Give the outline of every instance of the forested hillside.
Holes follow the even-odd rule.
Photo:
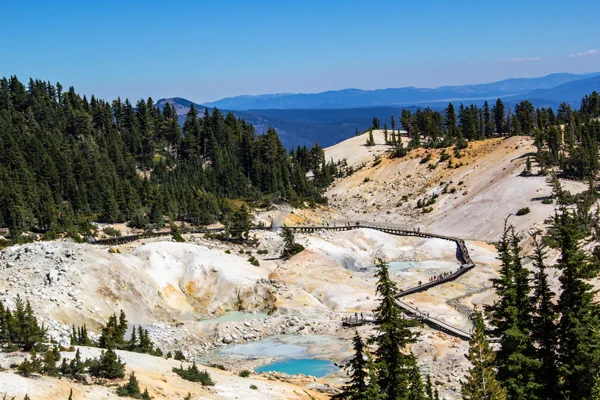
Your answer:
[[[336,172],[335,166],[326,164],[322,149],[316,146],[311,149],[304,147],[287,154],[273,128],[263,135],[257,135],[252,125],[231,115],[222,115],[217,109],[200,117],[195,109],[190,110],[181,129],[175,110],[167,104],[160,112],[151,99],[140,100],[134,105],[127,100],[118,99],[111,102],[95,98],[80,97],[72,86],[64,92],[62,85],[31,79],[26,86],[15,77],[0,79],[0,226],[9,228],[14,236],[25,230],[48,232],[85,232],[91,221],[118,222],[134,220],[140,226],[160,225],[164,216],[204,225],[220,219],[231,210],[227,198],[255,199],[280,198],[297,204],[304,201],[324,201],[321,194]]]
[[[508,136],[517,135],[529,135],[535,138],[538,151],[537,158],[542,169],[542,173],[546,173],[546,168],[556,166],[567,176],[580,179],[594,178],[600,167],[598,159],[598,144],[600,140],[600,123],[597,119],[600,115],[600,97],[596,91],[582,99],[580,110],[573,110],[567,103],[562,103],[556,112],[551,108],[535,108],[531,102],[525,100],[515,105],[514,110],[509,107],[499,98],[491,108],[486,101],[481,108],[473,104],[465,107],[462,103],[457,112],[451,102],[442,113],[431,109],[417,110],[414,114],[409,110],[403,110],[399,120],[411,139],[409,148],[422,147],[439,148],[454,145],[459,149],[466,147],[468,141],[479,140],[500,134]],[[391,134],[386,136],[388,143],[396,147],[394,155],[401,156],[407,153],[402,144],[393,134],[396,123],[392,115],[390,123],[392,130]],[[373,122],[373,127],[379,129],[382,123],[376,117]],[[387,123],[383,126],[387,132]]]

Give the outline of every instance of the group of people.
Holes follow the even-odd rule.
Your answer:
[[[452,275],[457,272],[458,272],[458,270],[454,272],[445,272],[438,275],[431,276],[429,279],[429,282],[435,282],[435,281],[444,279]],[[421,280],[420,282],[419,280],[419,287],[422,283]],[[463,268],[462,264],[461,266],[459,269],[459,270]]]

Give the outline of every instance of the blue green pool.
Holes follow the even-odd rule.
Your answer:
[[[331,360],[325,360],[306,358],[301,358],[297,359],[286,359],[278,361],[256,368],[254,371],[258,373],[263,372],[280,372],[292,375],[301,374],[313,376],[319,378],[330,374],[338,370],[338,368]]]

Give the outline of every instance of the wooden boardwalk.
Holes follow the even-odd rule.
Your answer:
[[[429,316],[429,314],[418,310],[398,299],[405,296],[427,290],[444,283],[453,281],[476,267],[470,257],[464,240],[458,238],[413,230],[409,230],[401,226],[350,222],[335,226],[326,225],[304,226],[290,226],[289,228],[298,233],[311,233],[323,230],[336,231],[347,231],[357,229],[371,229],[399,236],[409,236],[425,238],[436,238],[455,242],[457,247],[457,253],[460,263],[456,271],[442,278],[403,290],[397,297],[398,304],[405,310],[406,314],[416,318],[433,328],[447,333],[465,340],[470,340],[471,334]],[[171,235],[171,232],[152,232],[139,234],[88,241],[92,244],[99,245],[120,245],[137,240]],[[214,233],[222,232],[225,228],[203,228],[192,230],[181,230],[180,234],[191,234]],[[343,320],[343,326],[356,326],[372,322],[372,319],[364,318],[349,318]],[[274,228],[262,226],[254,226],[250,230],[271,230]]]

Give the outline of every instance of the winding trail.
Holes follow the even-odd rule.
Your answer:
[[[471,340],[471,334],[432,317],[400,300],[403,296],[425,291],[436,286],[453,281],[476,267],[471,259],[464,241],[459,238],[423,232],[419,230],[408,230],[400,226],[389,224],[384,225],[358,222],[347,222],[339,226],[289,226],[294,232],[305,233],[311,233],[322,230],[337,231],[345,231],[357,229],[372,229],[398,236],[410,236],[426,238],[436,238],[455,242],[457,247],[457,257],[460,262],[459,268],[454,272],[440,279],[403,290],[397,297],[397,301],[400,307],[404,309],[406,313],[415,317],[432,328],[439,330],[464,340]],[[101,245],[118,245],[141,239],[165,236],[170,236],[171,232],[154,232],[96,240],[90,240],[90,244]],[[205,228],[193,230],[181,230],[181,234],[215,233],[223,231],[225,228]],[[271,230],[274,228],[262,226],[255,226],[250,230]]]

